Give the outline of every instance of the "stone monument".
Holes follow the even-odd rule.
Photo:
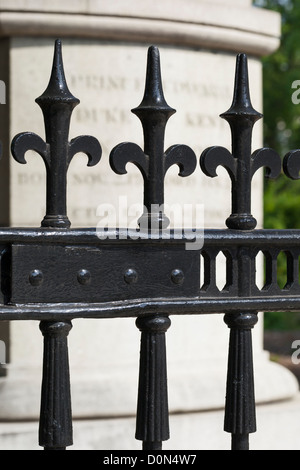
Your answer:
[[[178,111],[168,122],[165,147],[178,143],[190,145],[199,158],[203,149],[212,145],[230,146],[230,126],[218,116],[230,107],[232,99],[236,52],[249,54],[249,69],[252,103],[258,111],[262,110],[262,76],[261,57],[274,51],[279,46],[280,20],[278,14],[253,7],[250,0],[166,0],[156,3],[149,0],[136,0],[105,2],[74,0],[70,1],[0,0],[0,79],[7,84],[6,103],[0,106],[0,129],[4,155],[0,164],[0,220],[2,226],[39,226],[45,212],[45,167],[38,155],[28,151],[26,165],[20,165],[11,158],[9,146],[14,135],[27,130],[44,136],[42,113],[34,100],[46,89],[50,75],[55,37],[62,39],[65,74],[70,91],[81,101],[73,113],[69,138],[83,134],[93,135],[100,141],[103,151],[101,162],[95,168],[87,168],[86,156],[78,156],[71,163],[68,174],[68,214],[73,227],[107,224],[104,207],[117,207],[117,224],[124,227],[138,216],[134,210],[128,219],[128,209],[142,203],[142,179],[135,167],[128,165],[128,174],[121,177],[114,174],[109,166],[109,152],[116,144],[128,140],[142,145],[142,131],[139,120],[129,111],[140,103],[143,95],[148,45],[155,44],[160,48],[162,75],[166,102]],[[75,448],[121,449],[141,447],[134,437],[140,335],[133,319],[108,320],[75,320],[69,338],[71,378],[75,440]],[[221,315],[173,318],[167,338],[170,413],[183,413],[171,417],[171,439],[164,448],[195,448],[199,445],[210,448],[209,435],[217,430],[222,431],[222,415],[208,420],[202,411],[223,409],[224,404],[228,339],[228,330]],[[0,438],[9,430],[12,437],[3,441],[7,448],[37,448],[36,424],[28,421],[38,420],[42,353],[42,339],[37,322],[17,322],[0,325],[3,339],[8,343],[7,375],[0,380],[0,420],[8,422],[0,425]],[[166,205],[198,205],[204,208],[204,227],[223,227],[230,210],[230,180],[221,168],[215,181],[203,175],[199,169],[188,179],[180,178],[172,168],[165,177]],[[267,352],[262,349],[262,314],[253,334],[257,402],[265,402],[290,398],[298,392],[296,381],[287,370],[269,361]],[[262,172],[254,177],[252,213],[262,225]],[[205,423],[207,435],[191,440],[196,418]],[[262,145],[262,127],[260,123],[255,125],[253,145],[256,149]],[[218,262],[220,273],[225,272],[225,257],[220,256]],[[226,283],[221,273],[219,281],[220,288]]]

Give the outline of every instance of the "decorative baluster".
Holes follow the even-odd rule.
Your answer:
[[[168,227],[170,221],[164,212],[164,179],[168,168],[176,163],[180,169],[180,176],[188,176],[194,172],[196,165],[196,157],[193,151],[186,145],[172,145],[164,154],[164,142],[165,128],[168,120],[175,110],[167,105],[164,97],[161,79],[159,52],[157,47],[151,46],[148,51],[148,58],[145,91],[143,99],[140,105],[131,111],[141,119],[144,136],[144,151],[136,144],[127,142],[119,144],[110,153],[110,165],[117,174],[126,174],[126,164],[130,162],[134,163],[142,173],[144,181],[144,212],[139,221],[140,228],[162,229]]]
[[[137,413],[136,439],[143,441],[143,450],[160,450],[162,447],[162,441],[169,439],[168,397],[167,388],[167,375],[166,356],[165,333],[170,326],[171,322],[168,317],[160,316],[151,316],[145,317],[137,318],[136,323],[141,332],[140,366]]]
[[[236,314],[226,314],[223,319],[230,329],[228,364],[226,395],[226,404],[224,430],[232,434],[232,450],[247,450],[249,446],[248,438],[249,434],[256,431],[255,401],[252,350],[252,345],[251,330],[257,321],[257,314],[250,312],[245,312]]]
[[[70,228],[70,222],[67,216],[66,203],[67,181],[67,172],[70,162],[75,154],[79,152],[87,153],[89,167],[98,163],[101,157],[101,146],[96,138],[89,136],[80,136],[68,141],[69,128],[72,111],[79,102],[69,91],[66,81],[63,66],[60,40],[56,40],[51,76],[47,89],[36,101],[41,108],[44,116],[46,140],[41,139],[38,135],[30,132],[21,133],[15,136],[12,142],[11,148],[14,158],[20,163],[26,163],[25,156],[26,151],[32,149],[41,155],[45,163],[47,176],[46,207],[46,214],[42,222],[42,227],[57,228]],[[44,336],[44,355],[41,402],[39,441],[41,446],[49,450],[63,449],[72,444],[72,425],[67,336],[72,326],[70,322],[58,321],[41,321],[40,328]]]
[[[24,132],[15,136],[11,145],[12,156],[20,163],[26,164],[25,154],[29,149],[36,151],[43,159],[46,167],[47,179],[46,202],[46,214],[42,222],[43,227],[67,228],[71,225],[67,215],[66,205],[67,170],[74,155],[79,152],[87,153],[88,159],[88,166],[92,166],[98,163],[101,157],[101,146],[96,138],[89,136],[80,136],[73,139],[69,142],[68,138],[71,115],[74,108],[80,101],[70,93],[65,78],[61,50],[61,41],[56,39],[51,77],[47,89],[36,101],[41,108],[44,116],[46,140],[31,132]]]
[[[117,174],[126,174],[126,166],[128,162],[134,163],[142,173],[144,181],[144,211],[138,222],[141,229],[157,231],[168,227],[170,221],[164,212],[164,179],[168,168],[176,163],[180,169],[179,176],[189,176],[196,168],[196,156],[190,148],[184,145],[173,145],[164,153],[164,142],[165,128],[168,120],[175,110],[169,107],[164,98],[161,77],[159,53],[157,47],[151,46],[148,50],[148,55],[145,90],[143,99],[140,105],[131,111],[141,119],[144,136],[144,151],[136,144],[127,142],[119,144],[110,153],[110,165]],[[143,449],[161,449],[162,441],[169,438],[165,339],[165,333],[170,324],[168,317],[164,316],[149,315],[145,318],[137,318],[137,325],[141,332],[141,342],[139,384],[136,438],[143,441]]]
[[[247,59],[246,54],[238,54],[237,59],[233,101],[229,110],[221,115],[230,125],[232,137],[232,153],[222,147],[210,147],[203,152],[200,159],[200,164],[204,173],[212,178],[216,176],[216,169],[220,164],[226,168],[230,176],[232,184],[232,212],[225,222],[229,229],[251,230],[256,227],[256,220],[251,213],[251,181],[256,170],[263,166],[267,167],[266,177],[275,177],[279,175],[281,170],[281,158],[274,150],[265,148],[260,149],[251,154],[251,140],[254,123],[263,116],[252,107],[250,97],[248,80]],[[248,435],[256,430],[255,415],[255,405],[252,352],[251,330],[257,321],[257,312],[242,311],[236,314],[226,314],[224,319],[230,329],[229,353],[227,377],[227,388],[225,410],[225,425],[224,429],[232,434],[232,449],[244,450],[249,448]],[[253,277],[252,273],[253,265],[251,255],[248,248],[240,247],[238,251],[238,295],[246,297],[251,295]]]
[[[230,125],[232,137],[232,154],[226,148],[218,146],[207,148],[202,154],[200,160],[200,165],[203,172],[208,176],[213,177],[217,176],[216,169],[220,165],[226,168],[231,179],[232,185],[232,212],[225,222],[229,229],[250,230],[256,227],[256,220],[251,214],[251,181],[253,176],[258,169],[262,167],[266,167],[266,177],[271,178],[275,178],[280,175],[281,167],[281,160],[279,155],[273,149],[263,148],[257,150],[251,154],[251,146],[252,132],[255,122],[263,116],[252,107],[250,97],[248,80],[247,59],[246,54],[239,54],[237,57],[234,95],[232,104],[229,110],[221,115]]]
[[[39,443],[46,450],[63,450],[68,446],[72,445],[72,421],[69,370],[68,355],[67,337],[72,325],[70,321],[59,321],[57,322],[45,321],[40,322],[40,328],[44,337],[43,377],[42,386],[39,434]]]

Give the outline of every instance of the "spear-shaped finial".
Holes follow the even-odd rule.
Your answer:
[[[164,180],[166,172],[171,165],[176,164],[180,167],[180,176],[187,176],[194,172],[196,164],[196,156],[190,148],[184,145],[173,145],[164,153],[164,144],[165,128],[168,120],[175,110],[168,105],[164,97],[161,76],[159,52],[158,47],[152,46],[148,49],[148,55],[145,90],[143,99],[139,106],[131,110],[138,116],[142,124],[144,136],[144,150],[134,143],[121,143],[114,148],[110,155],[110,163],[113,170],[118,174],[126,174],[126,163],[133,162],[140,170],[144,179],[144,212],[139,220],[139,227],[149,229],[159,229],[168,227],[169,221],[164,212]]]
[[[67,171],[71,160],[76,153],[81,152],[86,153],[89,159],[88,166],[92,166],[98,163],[101,157],[101,146],[96,138],[89,136],[80,136],[69,141],[68,138],[71,115],[75,106],[79,104],[79,100],[70,93],[66,82],[63,65],[60,40],[56,40],[54,54],[52,70],[49,83],[44,93],[36,100],[43,112],[45,127],[45,141],[35,134],[30,132],[20,133],[14,137],[11,146],[13,157],[20,163],[26,163],[25,156],[26,151],[33,150],[40,154],[44,161],[46,167],[47,177],[46,206],[46,214],[42,222],[42,226],[46,227],[67,228],[71,225],[67,216],[66,205],[67,179]]]
[[[162,84],[160,61],[160,56],[158,48],[155,46],[151,46],[148,50],[146,77],[144,95],[142,101],[138,107],[132,109],[132,112],[138,116],[142,120],[145,116],[148,120],[148,113],[152,111],[161,112],[165,117],[166,123],[170,116],[176,112],[176,110],[170,107],[167,103],[164,96]]]
[[[79,99],[73,96],[70,92],[67,85],[64,70],[62,56],[62,49],[61,40],[57,39],[55,43],[53,61],[51,74],[49,82],[47,87],[43,94],[35,100],[39,105],[43,111],[48,109],[48,107],[54,104],[59,102],[69,104],[70,108],[72,109],[80,103]]]
[[[234,92],[232,104],[230,108],[226,112],[220,115],[230,124],[232,139],[232,154],[224,147],[215,146],[207,149],[202,153],[200,160],[200,165],[203,172],[208,176],[213,177],[217,176],[216,169],[219,165],[224,166],[227,170],[230,176],[232,183],[232,212],[226,221],[227,228],[242,230],[250,230],[255,228],[257,221],[251,214],[251,183],[254,173],[261,167],[267,167],[266,177],[276,177],[280,174],[281,168],[281,160],[279,155],[272,149],[264,148],[257,150],[251,155],[251,148],[252,132],[254,123],[263,116],[253,108],[251,103],[249,90],[248,77],[247,56],[244,54],[238,54],[236,61],[236,68]]]
[[[235,79],[233,100],[230,108],[219,116],[225,119],[229,122],[235,119],[236,116],[243,116],[248,119],[252,121],[253,123],[262,118],[262,114],[256,111],[253,107],[251,102],[250,95],[248,73],[247,57],[245,53],[241,53],[237,55],[236,62],[236,70]]]

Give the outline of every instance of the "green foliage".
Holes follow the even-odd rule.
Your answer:
[[[291,149],[300,147],[300,104],[296,105],[292,103],[291,97],[295,89],[292,89],[292,83],[296,80],[300,80],[300,0],[264,0],[259,2],[256,0],[255,4],[262,4],[266,8],[278,11],[281,15],[282,21],[282,29],[281,44],[278,50],[268,57],[263,58],[263,78],[264,114],[264,135],[265,145],[276,149],[283,155]]]
[[[263,86],[264,108],[264,145],[275,149],[283,157],[290,150],[300,147],[300,104],[293,104],[292,95],[295,90],[292,86],[293,82],[300,79],[300,0],[254,0],[253,5],[280,12],[282,20],[282,29],[281,44],[278,50],[268,57],[263,58]],[[273,229],[300,228],[300,181],[292,181],[282,174],[276,181],[265,181],[264,196],[264,227]],[[265,314],[265,328],[288,329],[300,327],[300,316],[296,314],[275,312]],[[286,277],[286,261],[284,256],[278,260],[278,268],[279,284],[284,285]]]

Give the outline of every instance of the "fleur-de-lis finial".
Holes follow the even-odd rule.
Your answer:
[[[112,169],[118,174],[126,174],[126,164],[130,162],[134,163],[142,173],[144,181],[144,212],[138,221],[141,228],[166,228],[169,224],[169,220],[164,212],[164,179],[168,168],[176,163],[180,169],[179,176],[188,176],[194,172],[196,165],[196,157],[193,151],[186,145],[174,145],[164,152],[164,142],[165,128],[168,120],[175,110],[166,103],[163,92],[161,77],[159,51],[157,47],[151,46],[148,50],[148,57],[145,90],[143,99],[140,105],[131,111],[139,117],[142,124],[144,136],[144,151],[135,143],[124,142],[118,145],[111,151],[110,162]]]
[[[80,101],[70,93],[66,82],[63,65],[60,40],[56,40],[51,77],[45,92],[35,100],[42,110],[45,124],[45,141],[35,133],[25,132],[16,135],[12,141],[11,148],[12,154],[16,161],[22,164],[26,163],[25,154],[27,150],[34,150],[43,158],[46,168],[47,177],[46,204],[46,214],[41,225],[45,227],[68,228],[70,224],[66,210],[67,169],[75,153],[82,152],[88,155],[88,166],[92,166],[98,163],[101,157],[101,146],[96,138],[89,136],[80,136],[73,139],[69,142],[68,138],[71,115],[74,108]]]
[[[299,180],[300,178],[300,149],[293,149],[286,154],[283,159],[283,170],[286,176],[293,180]]]
[[[252,107],[250,98],[248,78],[247,56],[244,54],[238,54],[236,62],[236,69],[234,95],[232,104],[228,111],[220,115],[230,124],[232,139],[232,154],[224,147],[215,146],[207,149],[202,153],[200,160],[200,165],[203,172],[208,176],[213,177],[217,176],[216,169],[220,165],[226,168],[230,176],[232,183],[232,212],[226,221],[227,227],[232,229],[247,230],[255,229],[256,224],[256,220],[251,214],[251,181],[254,174],[258,169],[264,166],[267,168],[266,176],[270,178],[275,178],[280,174],[281,168],[281,161],[280,157],[274,150],[267,148],[262,148],[257,150],[251,154],[251,146],[252,132],[255,122],[263,116]]]

